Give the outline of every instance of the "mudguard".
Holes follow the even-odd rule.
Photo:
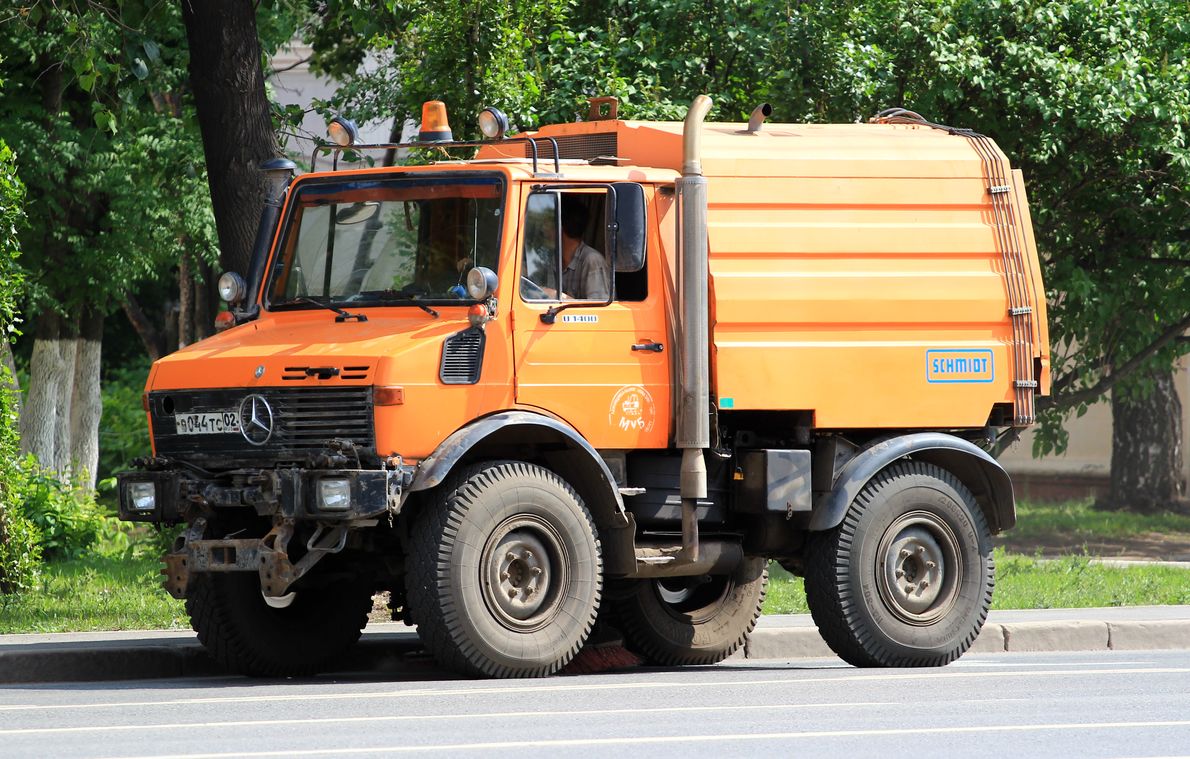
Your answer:
[[[832,489],[816,503],[809,527],[811,531],[829,530],[841,523],[850,504],[869,481],[880,471],[896,460],[910,456],[915,459],[932,463],[951,472],[972,491],[984,512],[993,534],[1011,528],[1015,523],[1015,504],[1011,480],[1001,465],[985,451],[969,441],[945,433],[922,432],[893,437],[861,451],[844,465],[835,480]]]
[[[429,456],[421,462],[409,490],[416,491],[429,489],[441,483],[457,463],[475,446],[497,433],[508,433],[513,427],[530,442],[563,436],[575,451],[580,451],[590,460],[591,470],[599,475],[601,489],[605,489],[607,497],[614,501],[615,507],[621,517],[625,514],[624,503],[613,475],[603,458],[579,433],[567,424],[543,415],[524,411],[505,411],[478,420],[454,432]]]

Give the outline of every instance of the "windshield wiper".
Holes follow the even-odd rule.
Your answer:
[[[413,294],[390,289],[386,290],[366,291],[360,293],[361,298],[375,297],[382,298],[388,298],[409,303],[421,309],[435,318],[439,318],[439,312],[425,304],[418,302]]]
[[[307,296],[297,296],[294,301],[307,303],[333,311],[337,314],[335,321],[339,323],[351,320],[355,320],[359,322],[368,322],[366,314],[354,314],[340,308],[329,303],[322,302]]]

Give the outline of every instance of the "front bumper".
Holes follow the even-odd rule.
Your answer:
[[[243,470],[206,477],[183,469],[168,467],[117,473],[120,518],[124,520],[174,524],[216,514],[219,510],[251,508],[261,515],[278,515],[293,520],[352,521],[396,514],[412,480],[414,467],[400,465],[385,469],[263,469]]]

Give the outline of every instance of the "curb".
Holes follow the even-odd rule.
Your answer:
[[[34,635],[0,636],[0,684],[44,683],[68,681],[86,682],[228,675],[207,654],[192,632],[147,632],[139,639],[136,633]],[[1190,649],[1190,606],[1012,612],[993,612],[969,654],[1036,652],[1112,651]],[[422,648],[415,631],[400,624],[383,623],[371,625],[343,663],[342,672],[396,674],[416,672],[442,675]],[[731,659],[760,660],[818,659],[836,657],[819,635],[808,615],[763,616],[743,648]]]

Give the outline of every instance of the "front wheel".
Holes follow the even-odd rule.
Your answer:
[[[602,564],[599,544],[591,516],[575,492],[553,472],[525,462],[504,462],[479,466],[461,473],[439,491],[438,500],[425,502],[410,531],[407,579],[408,603],[423,642],[441,664],[466,674],[493,677],[543,676],[556,672],[577,654],[594,625],[602,590]]]
[[[682,577],[635,581],[635,590],[616,604],[617,617],[629,648],[644,655],[653,663],[665,665],[685,665],[712,664],[724,660],[742,646],[760,616],[767,587],[767,561],[761,558],[747,558],[731,574]]]
[[[805,588],[810,611],[826,643],[844,660],[856,666],[940,666],[955,660],[972,645],[986,619],[991,602],[994,579],[992,548],[986,520],[970,491],[950,472],[922,462],[900,462],[886,468],[868,483],[851,504],[840,526],[811,537],[805,564]]]
[[[195,575],[186,602],[186,609],[200,640],[212,658],[231,671],[251,676],[272,677],[311,675],[326,669],[358,640],[372,606],[371,586],[356,579],[338,581],[320,587],[297,589],[280,603],[268,603],[262,593],[258,575],[254,572],[221,572]]]

